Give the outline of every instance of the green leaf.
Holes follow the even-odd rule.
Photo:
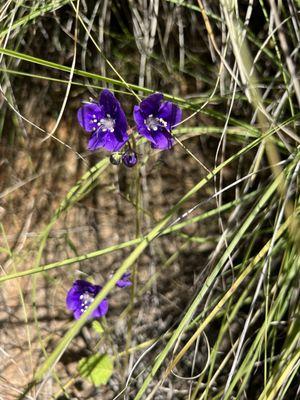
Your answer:
[[[100,322],[95,320],[92,322],[92,326],[94,330],[97,334],[101,336],[104,331],[104,330]]]
[[[92,383],[96,386],[98,386],[102,384],[106,384],[110,378],[113,372],[113,361],[111,357],[106,354],[103,355],[97,354],[84,358],[79,361],[78,369],[80,374],[82,377],[90,379]]]

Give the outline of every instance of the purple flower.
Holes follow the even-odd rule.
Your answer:
[[[130,149],[123,154],[122,159],[123,164],[127,167],[130,168],[135,166],[137,162],[138,161],[136,152]]]
[[[120,288],[122,288],[127,287],[132,285],[132,283],[129,279],[129,278],[131,275],[130,271],[129,273],[124,273],[121,278],[121,279],[117,281],[116,286]]]
[[[68,292],[66,299],[66,304],[68,309],[72,311],[75,319],[79,319],[81,315],[85,312],[102,288],[102,287],[98,285],[94,285],[87,281],[83,280],[76,280],[73,284],[72,288]],[[96,318],[103,317],[107,313],[108,309],[108,302],[106,298],[101,301],[101,302],[96,309],[92,312],[91,317]]]
[[[157,149],[170,149],[174,142],[171,132],[172,128],[180,122],[182,117],[182,110],[173,103],[168,101],[163,102],[163,95],[160,93],[156,93],[149,96],[141,102],[139,106],[134,106],[134,117],[137,127],[139,133],[151,142],[151,147]]]
[[[110,151],[117,151],[122,148],[128,139],[127,128],[127,121],[123,110],[119,102],[109,90],[104,89],[101,93],[98,103],[94,102],[84,104],[78,111],[77,115],[79,123],[87,132],[91,132],[88,147],[89,150],[95,150],[102,147]]]

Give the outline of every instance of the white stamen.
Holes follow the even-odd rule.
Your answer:
[[[157,131],[159,127],[160,128],[166,128],[167,126],[167,122],[162,118],[153,117],[152,113],[144,122],[146,126],[149,131]]]
[[[164,127],[166,127],[167,126],[167,122],[162,119],[164,118],[160,118],[159,121],[161,122]]]
[[[114,132],[115,122],[115,120],[111,118],[109,114],[107,114],[107,117],[109,118],[102,118],[99,120],[95,119],[90,122],[98,124],[97,125],[97,126],[92,128],[93,131],[95,131],[99,129],[103,132],[107,132],[109,130],[110,132]]]
[[[87,291],[86,291],[81,295],[79,296],[80,300],[82,300],[81,307],[81,309],[80,309],[82,313],[86,311],[90,305],[94,300],[94,298],[92,294]]]

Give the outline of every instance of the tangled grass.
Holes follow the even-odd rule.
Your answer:
[[[300,395],[299,381],[300,349],[299,309],[300,235],[299,206],[299,125],[300,107],[299,60],[300,26],[298,1],[179,1],[47,0],[17,1],[5,0],[0,6],[0,46],[1,218],[1,346],[0,399],[172,399],[211,400],[248,399],[269,400],[293,399]],[[86,151],[86,139],[76,120],[76,112],[82,100],[97,96],[103,87],[109,87],[123,103],[135,139],[139,162],[134,169],[111,165],[106,151]],[[165,97],[183,109],[184,119],[174,131],[176,145],[169,151],[154,151],[135,131],[132,110],[137,101],[156,91],[163,92]],[[104,287],[85,314],[75,322],[65,308],[66,293],[76,278],[92,279]],[[92,323],[88,317],[105,296],[109,296],[110,309],[106,319]],[[130,271],[133,284],[129,291],[115,291],[115,284],[126,271]]]

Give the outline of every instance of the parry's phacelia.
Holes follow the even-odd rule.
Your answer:
[[[86,311],[102,288],[102,287],[98,285],[94,285],[87,281],[83,280],[76,280],[73,284],[72,288],[68,291],[66,299],[66,304],[68,309],[72,311],[75,319],[79,319],[82,314]],[[101,302],[95,310],[91,313],[91,318],[96,318],[103,317],[107,313],[108,309],[108,301],[105,297]]]
[[[105,89],[101,93],[98,102],[85,103],[78,111],[77,115],[79,123],[87,132],[91,133],[88,146],[88,150],[95,150],[102,147],[110,151],[117,151],[121,149],[128,140],[127,127],[127,122],[125,114],[119,102],[109,90]]]
[[[132,285],[132,283],[129,279],[131,275],[131,274],[129,271],[128,273],[124,273],[121,278],[121,279],[117,281],[116,286],[120,288],[122,288],[127,287]]]
[[[139,133],[151,142],[151,147],[157,149],[169,149],[174,145],[174,140],[171,134],[172,128],[180,122],[182,117],[182,112],[180,108],[173,103],[168,101],[163,102],[163,94],[159,93],[154,93],[145,99],[138,105],[134,107],[134,117],[137,127]]]

